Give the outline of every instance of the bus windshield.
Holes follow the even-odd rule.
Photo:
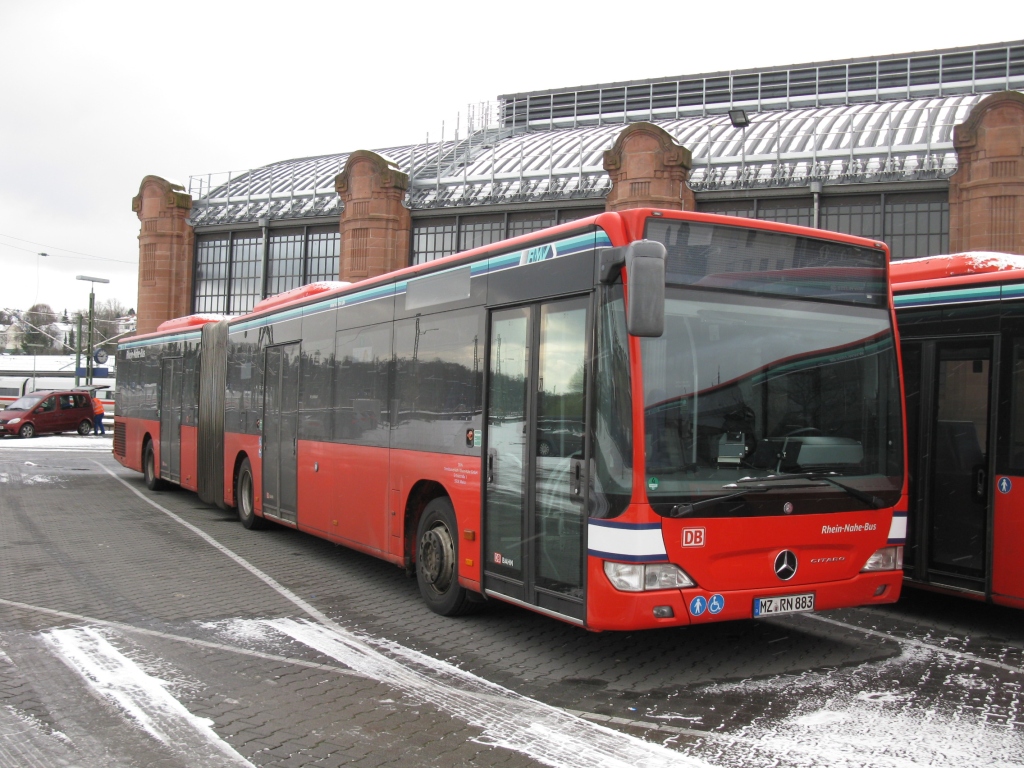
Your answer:
[[[884,290],[864,285],[862,273],[844,287],[809,301],[802,283],[794,296],[785,286],[788,276],[778,272],[767,284],[752,274],[743,284],[724,288],[725,278],[716,274],[712,291],[694,284],[667,286],[664,336],[642,340],[647,495],[656,512],[673,515],[680,507],[749,489],[722,508],[721,514],[783,514],[777,495],[815,497],[801,511],[845,511],[865,508],[865,498],[890,506],[898,501],[903,481],[902,417],[890,312],[873,298]]]
[[[882,250],[862,247],[831,240],[807,237],[741,226],[725,226],[693,221],[651,218],[646,225],[646,237],[664,244],[667,252],[666,273],[667,283],[713,289],[856,304],[884,308],[887,304],[888,293],[885,255]]]

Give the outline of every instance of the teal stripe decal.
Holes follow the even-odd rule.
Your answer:
[[[1024,282],[1012,285],[1002,285],[1001,296],[1002,300],[1011,300],[1024,298]]]
[[[471,278],[489,273],[604,247],[611,247],[611,240],[604,231],[598,230],[557,241],[471,263]],[[376,287],[298,308],[285,310],[262,317],[231,325],[230,333],[240,332],[299,317],[311,315],[347,306],[351,306],[382,298],[403,295],[406,291],[409,280]],[[433,276],[465,268],[465,263],[431,274]]]
[[[998,301],[1001,295],[1000,286],[985,286],[976,288],[965,288],[942,291],[894,295],[894,303],[897,308],[988,301]]]

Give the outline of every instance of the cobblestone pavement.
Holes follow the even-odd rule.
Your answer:
[[[139,476],[116,465],[100,440],[51,451],[44,439],[0,442],[0,766],[459,766],[797,766],[1024,765],[1024,614],[910,590],[898,606],[648,632],[594,634],[508,605],[493,604],[470,618],[446,619],[429,612],[403,571],[381,561],[285,528],[246,532],[233,517],[184,491],[147,492]]]

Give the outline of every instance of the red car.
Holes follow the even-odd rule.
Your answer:
[[[37,434],[75,431],[84,436],[93,431],[93,407],[89,394],[81,391],[67,391],[51,390],[33,392],[18,399],[0,413],[0,436],[17,435],[23,438],[31,438]]]

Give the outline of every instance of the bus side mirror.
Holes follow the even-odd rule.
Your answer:
[[[654,338],[662,336],[664,331],[665,297],[665,269],[666,249],[663,243],[641,239],[632,243],[625,248],[625,263],[627,299],[626,329],[633,336]]]

